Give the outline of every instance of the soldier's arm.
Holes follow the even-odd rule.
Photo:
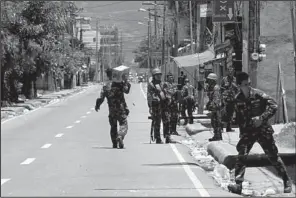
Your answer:
[[[276,112],[278,108],[278,106],[275,100],[270,96],[261,91],[259,92],[258,91],[259,98],[260,96],[261,100],[263,100],[266,105],[266,109],[265,110],[260,117],[261,118],[263,122],[267,122],[273,115],[275,115]]]
[[[153,88],[150,84],[151,83],[148,83],[147,90],[147,99],[148,107],[151,108],[152,106],[152,102]]]
[[[104,86],[103,87],[100,93],[100,97],[98,99],[97,97],[96,103],[96,107],[101,107],[99,106],[103,103],[106,96],[105,92],[106,94],[106,88],[108,87]]]
[[[222,93],[226,90],[225,83],[225,79],[224,77],[221,81],[220,92]]]
[[[220,108],[221,106],[221,105],[220,90],[215,88],[214,87],[213,102],[214,108]]]
[[[131,84],[127,81],[123,83],[123,91],[125,94],[129,94],[131,86]]]
[[[181,91],[181,95],[182,97],[186,97],[188,94],[188,90],[187,86],[184,86]]]

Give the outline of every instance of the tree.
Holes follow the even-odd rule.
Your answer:
[[[1,87],[3,91],[2,100],[17,102],[19,92],[16,89],[18,83],[22,82],[24,86],[22,92],[28,98],[36,97],[37,93],[36,86],[37,77],[44,73],[53,72],[56,77],[61,77],[63,69],[60,64],[67,67],[70,72],[75,72],[77,65],[74,61],[81,60],[80,56],[76,56],[75,51],[80,51],[77,49],[71,50],[72,40],[68,41],[63,38],[64,34],[69,31],[68,25],[75,20],[70,16],[79,11],[73,2],[58,2],[32,1],[18,2],[20,1],[10,2],[3,2],[2,23],[3,28],[1,32],[2,56],[1,69]],[[68,61],[67,58],[73,61]]]

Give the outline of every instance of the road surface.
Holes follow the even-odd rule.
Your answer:
[[[39,110],[12,120],[1,125],[1,196],[183,196],[235,196],[216,187],[213,180],[201,169],[197,166],[185,147],[178,144],[165,144],[161,145],[149,144],[150,122],[147,118],[148,112],[145,96],[139,84],[132,84],[131,93],[125,97],[131,112],[128,119],[129,130],[125,140],[125,149],[113,149],[109,133],[108,110],[106,100],[98,113],[93,109],[96,98],[99,94],[99,87],[91,88],[86,92],[74,96],[66,100],[43,108]]]

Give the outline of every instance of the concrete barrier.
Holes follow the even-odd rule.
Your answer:
[[[205,131],[209,131],[210,129],[206,127],[205,128],[202,124],[198,123],[194,123],[196,124],[190,124],[186,125],[185,129],[188,134],[190,135],[194,135],[201,132]]]
[[[233,169],[236,161],[237,159],[237,155],[238,153],[235,146],[231,145],[228,143],[222,141],[218,141],[216,142],[212,142],[208,144],[207,148],[207,152],[216,160],[220,163],[225,165],[228,169]],[[267,157],[263,151],[259,146],[254,146],[251,151],[247,158],[246,165],[249,167],[257,167],[270,166],[271,164]],[[296,154],[294,149],[290,149],[281,147],[279,147],[279,154],[286,165],[291,165],[296,163]]]

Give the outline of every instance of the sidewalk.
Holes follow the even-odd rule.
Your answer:
[[[233,167],[237,153],[235,146],[239,139],[239,131],[236,127],[235,132],[227,133],[223,133],[223,141],[209,143],[208,139],[212,137],[213,133],[211,128],[207,128],[210,120],[206,119],[201,120],[195,120],[195,123],[191,125],[187,125],[186,127],[180,126],[178,130],[181,136],[174,136],[174,140],[190,148],[192,156],[196,159],[198,164],[214,178],[219,186],[226,190],[229,183],[233,182],[234,178]],[[282,196],[295,197],[295,185],[293,186],[293,193],[289,194],[283,194],[283,186],[282,179],[276,176],[274,172],[266,158],[259,144],[256,142],[251,151],[249,159],[250,159],[246,173],[243,193],[246,195],[261,196]],[[283,160],[287,163],[295,163],[296,160],[295,155],[295,136],[292,135],[296,132],[291,131],[293,127],[283,129],[284,125],[273,125],[275,132],[274,136],[278,145],[280,154],[281,152],[284,159]],[[295,184],[295,175],[296,165],[287,167],[290,176],[294,181]]]
[[[65,89],[60,91],[54,92],[48,92],[43,95],[39,93],[37,99],[27,100],[23,103],[16,103],[11,106],[7,107],[1,107],[1,122],[2,122],[13,117],[15,117],[29,112],[30,111],[35,110],[46,105],[56,102],[63,98],[79,93],[85,90],[98,84],[89,82],[91,83],[86,84],[82,86],[76,87],[72,89]]]

